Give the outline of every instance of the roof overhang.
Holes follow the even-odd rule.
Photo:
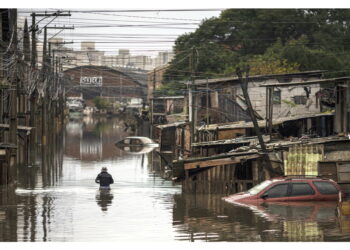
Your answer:
[[[254,128],[254,126],[252,122],[232,122],[234,123],[220,124],[211,124],[204,126],[197,127],[197,130],[216,130],[235,129],[250,128]],[[277,118],[273,120],[273,125],[278,125],[283,123],[289,121],[304,119],[318,117],[327,116],[331,116],[335,114],[330,112],[331,113],[325,113],[309,114],[297,116],[291,116],[287,117]],[[259,120],[257,125],[261,128],[264,128],[266,125],[266,120]]]
[[[301,86],[317,84],[330,84],[328,83],[340,84],[349,83],[350,77],[350,76],[346,76],[346,77],[333,78],[323,79],[308,81],[297,82],[279,83],[269,83],[261,84],[260,87],[284,87],[297,86]]]
[[[155,126],[160,129],[162,129],[174,127],[179,127],[190,123],[187,122],[177,122],[175,123],[160,125]]]
[[[299,72],[280,74],[260,75],[249,76],[247,80],[254,81],[252,80],[258,81],[262,81],[275,78],[291,77],[296,76],[310,76],[319,77],[324,73],[328,71],[322,70],[316,70],[314,71],[309,71]],[[235,76],[231,76],[233,77],[226,77],[214,79],[203,79],[195,80],[194,85],[199,86],[204,86],[208,84],[218,84],[230,82],[231,83],[235,83],[239,84],[239,78]],[[186,82],[186,84],[191,84],[191,82]]]
[[[153,97],[149,99],[154,100],[165,100],[163,99],[167,100],[178,99],[183,99],[186,97],[184,96],[163,96],[161,97]]]

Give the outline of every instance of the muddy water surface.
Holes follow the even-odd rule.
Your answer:
[[[181,193],[181,186],[162,179],[158,160],[150,155],[127,154],[114,146],[114,142],[132,134],[142,134],[141,130],[125,131],[122,119],[85,118],[71,121],[66,126],[64,142],[64,154],[62,168],[56,169],[43,177],[40,165],[21,172],[19,178],[19,186],[15,192],[2,192],[0,203],[0,241],[117,241],[124,242],[147,241],[151,242],[194,241],[350,241],[350,217],[337,215],[337,203],[280,204],[263,204],[259,206],[239,207],[223,202],[220,196],[198,195],[185,195]],[[106,166],[116,181],[110,192],[99,192],[94,181],[102,166]]]

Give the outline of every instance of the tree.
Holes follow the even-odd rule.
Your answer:
[[[215,78],[233,74],[235,67],[250,63],[252,70],[252,74],[290,73],[299,71],[320,70],[328,70],[328,76],[342,76],[350,73],[350,18],[350,10],[344,9],[229,9],[223,11],[220,16],[203,20],[199,27],[196,31],[182,35],[176,40],[174,48],[175,56],[165,74],[164,83],[181,81],[190,79],[190,65],[189,60],[193,46],[197,52],[196,56],[197,61],[195,78]],[[174,84],[168,85],[168,89],[181,87]]]
[[[96,108],[101,109],[106,109],[108,106],[108,100],[105,99],[100,97],[96,97],[93,99],[94,105],[95,103]]]

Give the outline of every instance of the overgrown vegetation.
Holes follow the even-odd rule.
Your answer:
[[[109,107],[110,105],[108,101],[108,100],[105,99],[100,97],[95,97],[93,100],[94,105],[95,103],[96,108],[100,109],[98,110],[102,109],[105,109]]]
[[[346,9],[229,9],[222,12],[219,17],[205,20],[195,32],[184,34],[176,40],[174,50],[176,55],[165,74],[165,85],[159,92],[170,94],[183,88],[184,84],[178,85],[178,81],[189,80],[191,74],[190,59],[194,57],[195,78],[213,78],[233,75],[237,66],[250,65],[251,74],[271,74],[315,70],[328,70],[328,76],[340,76],[349,74],[350,52],[350,10]]]

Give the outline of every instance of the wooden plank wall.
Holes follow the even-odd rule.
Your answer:
[[[246,190],[258,183],[259,178],[255,175],[258,171],[253,170],[259,166],[256,164],[252,164],[253,172],[253,178],[245,180],[238,179],[235,175],[237,164],[231,164],[229,165],[224,165],[203,169],[191,174],[190,176],[189,170],[185,170],[186,174],[186,178],[182,183],[183,193],[208,194],[224,194],[226,195]]]
[[[240,129],[234,129],[224,130],[218,131],[218,140],[229,139],[231,139],[246,135],[246,129],[242,128],[238,128]]]

